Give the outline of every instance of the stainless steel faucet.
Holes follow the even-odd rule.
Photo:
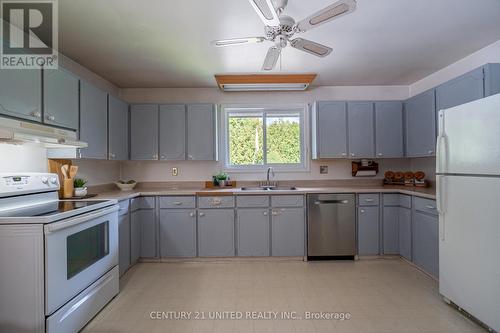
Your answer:
[[[273,167],[268,167],[267,172],[267,177],[266,179],[267,181],[268,186],[270,182],[270,175],[272,172],[272,176],[274,179],[275,175]]]

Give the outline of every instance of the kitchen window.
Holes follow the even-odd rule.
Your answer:
[[[255,170],[264,169],[271,166],[279,170],[306,170],[305,153],[305,114],[306,106],[293,106],[270,107],[242,106],[232,107],[228,106],[223,107],[224,135],[224,142],[225,168],[229,170]]]

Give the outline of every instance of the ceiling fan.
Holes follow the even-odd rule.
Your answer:
[[[262,69],[268,71],[274,68],[281,53],[281,50],[289,44],[294,48],[314,55],[320,57],[324,57],[328,55],[332,52],[332,48],[303,38],[292,38],[295,34],[304,32],[309,30],[354,11],[356,7],[356,0],[340,0],[300,21],[296,23],[293,18],[287,15],[283,15],[284,10],[289,0],[249,0],[249,1],[265,25],[265,37],[248,37],[211,41],[212,46],[221,47],[239,45],[251,43],[259,43],[265,41],[271,41],[276,45],[269,47]]]

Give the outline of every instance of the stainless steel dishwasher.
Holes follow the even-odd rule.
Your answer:
[[[309,194],[307,197],[307,202],[308,248],[307,256],[309,260],[354,259],[356,253],[356,219],[355,194]]]

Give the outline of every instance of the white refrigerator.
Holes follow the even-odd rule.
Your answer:
[[[439,269],[439,291],[444,297],[472,315],[494,330],[500,331],[500,94],[493,96],[456,107],[440,111],[438,115],[439,133],[437,144],[437,175],[436,180],[440,238],[439,251],[440,258]]]

